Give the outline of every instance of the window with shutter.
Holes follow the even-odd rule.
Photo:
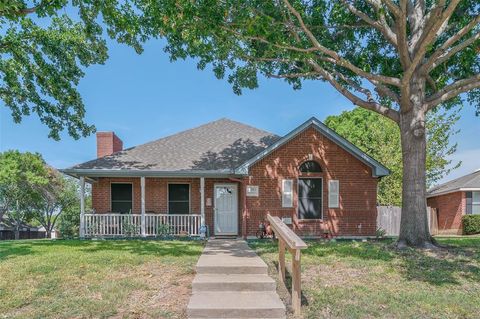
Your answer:
[[[330,180],[329,183],[329,197],[328,195],[329,203],[329,208],[338,208],[339,206],[339,181],[337,180]]]
[[[282,180],[282,207],[293,207],[293,180],[292,180],[284,179],[286,180]]]

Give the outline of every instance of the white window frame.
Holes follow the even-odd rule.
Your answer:
[[[328,185],[328,207],[331,208],[339,208],[339,195],[340,191],[339,186],[339,180],[329,180]],[[337,190],[335,194],[332,190],[333,186],[331,185],[335,184],[336,182],[336,186]],[[332,198],[334,195],[336,199],[332,200]]]
[[[282,182],[282,207],[285,208],[293,208],[293,179],[283,179]],[[288,181],[290,184],[290,191],[288,192],[285,191],[285,185]],[[286,203],[286,196],[289,196],[290,198],[290,204]]]

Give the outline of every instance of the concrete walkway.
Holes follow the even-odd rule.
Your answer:
[[[196,266],[197,274],[192,283],[193,292],[187,309],[188,319],[207,318],[285,318],[285,307],[276,292],[276,282],[268,276],[266,263],[254,253],[243,240],[209,240]]]

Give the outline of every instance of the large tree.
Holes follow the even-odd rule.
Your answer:
[[[385,165],[391,170],[390,174],[379,181],[377,202],[381,205],[393,205],[400,206],[402,201],[402,177],[403,173],[401,141],[399,127],[392,121],[374,112],[361,108],[356,108],[352,110],[343,112],[339,115],[326,117],[325,124],[357,146],[365,152]],[[453,161],[448,158],[456,151],[457,143],[451,143],[451,137],[459,131],[454,127],[458,119],[458,110],[453,110],[448,112],[433,112],[427,116],[426,126],[427,136],[427,159],[426,163],[427,181],[427,188],[431,186],[461,164]]]
[[[258,74],[284,79],[299,89],[304,79],[325,81],[354,104],[382,115],[396,123],[400,129],[403,165],[402,214],[398,246],[434,247],[428,228],[426,209],[426,114],[438,107],[461,103],[462,98],[468,98],[471,104],[478,108],[480,104],[480,61],[479,54],[480,20],[478,0],[342,0],[338,1],[264,0],[221,1],[161,0],[157,1],[136,1],[148,25],[147,32],[154,36],[163,36],[169,41],[166,50],[173,58],[197,57],[200,69],[210,64],[218,78],[227,76],[235,91],[240,94],[242,87],[255,88],[258,84]],[[320,99],[311,104],[321,107]]]

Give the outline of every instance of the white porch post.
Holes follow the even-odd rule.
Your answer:
[[[205,224],[205,179],[206,178],[202,177],[200,179],[200,197],[201,195],[200,204],[201,222],[201,226],[204,226]]]
[[[85,236],[85,187],[85,177],[81,175],[80,180],[80,238],[84,238]]]
[[[146,230],[145,223],[146,225],[145,210],[145,177],[142,176],[141,179],[141,233],[142,237],[145,237],[146,235]]]

